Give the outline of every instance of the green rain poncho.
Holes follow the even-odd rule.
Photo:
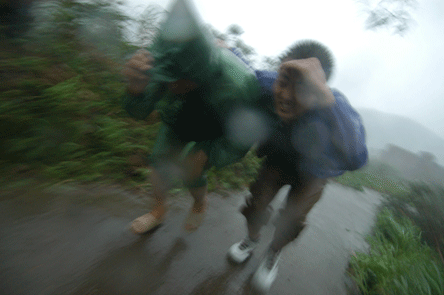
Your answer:
[[[159,112],[163,123],[151,156],[154,162],[167,158],[171,152],[183,151],[184,147],[193,146],[193,150],[204,150],[208,157],[210,166],[222,167],[241,159],[260,136],[257,132],[252,135],[248,129],[252,124],[261,126],[264,121],[259,103],[260,91],[254,72],[229,50],[217,47],[214,39],[204,27],[200,25],[196,14],[185,0],[177,0],[161,28],[160,33],[150,51],[155,60],[154,67],[150,72],[151,80],[144,93],[137,97],[127,96],[125,100],[125,109],[135,118],[144,119],[155,109]],[[185,94],[176,95],[168,90],[167,83],[184,78],[197,83],[199,87]],[[246,133],[248,138],[244,141]]]

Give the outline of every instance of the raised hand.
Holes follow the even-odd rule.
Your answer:
[[[146,72],[153,67],[154,60],[148,51],[142,49],[136,52],[133,56],[125,65],[121,73],[127,78],[128,82],[127,91],[132,95],[138,95],[142,93],[150,80],[150,76]]]
[[[294,95],[297,101],[297,104],[306,109],[311,109],[324,107],[332,105],[335,100],[332,92],[327,84],[325,74],[322,68],[321,64],[317,58],[308,58],[306,59],[302,59],[292,60],[282,63],[279,70],[279,76],[284,76],[292,86],[294,89]]]

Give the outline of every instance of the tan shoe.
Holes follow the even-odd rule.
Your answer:
[[[131,230],[136,234],[143,234],[148,232],[154,229],[160,225],[163,221],[163,218],[156,218],[152,213],[148,213],[144,215],[139,217],[132,222],[131,226]]]

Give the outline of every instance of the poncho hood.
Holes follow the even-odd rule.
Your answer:
[[[215,39],[203,24],[199,16],[191,2],[186,0],[177,0],[173,5],[166,19],[162,24],[158,35],[150,51],[154,58],[155,62],[153,69],[151,69],[151,75],[154,81],[161,82],[172,82],[181,79],[187,79],[198,83],[204,83],[208,82],[220,72],[220,50],[215,43]]]

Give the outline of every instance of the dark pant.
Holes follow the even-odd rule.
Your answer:
[[[281,170],[278,165],[274,165],[266,162],[261,171],[255,183],[250,186],[251,197],[247,198],[246,205],[240,210],[246,218],[249,226],[258,229],[267,223],[271,215],[269,204],[274,198],[279,189],[286,184],[290,184],[291,188],[288,194],[286,207],[280,212],[280,216],[275,224],[276,228],[271,246],[275,250],[279,250],[287,244],[297,238],[299,234],[305,226],[306,217],[310,210],[321,197],[325,185],[328,180],[306,175],[302,176],[295,173],[291,173]]]

